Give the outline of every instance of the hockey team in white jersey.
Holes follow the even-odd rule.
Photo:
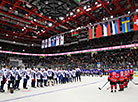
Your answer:
[[[13,90],[20,90],[20,81],[23,80],[23,87],[24,89],[28,89],[27,85],[28,83],[29,85],[28,80],[31,80],[31,87],[34,88],[39,87],[43,87],[54,86],[56,84],[63,84],[71,82],[81,81],[81,70],[78,68],[70,69],[66,69],[66,70],[62,68],[34,68],[36,67],[30,68],[26,68],[28,67],[22,68],[19,67],[15,68],[13,67],[9,68],[8,69],[6,65],[1,69],[0,70],[0,92],[5,92],[4,86],[7,85],[7,89],[12,93],[15,91]]]

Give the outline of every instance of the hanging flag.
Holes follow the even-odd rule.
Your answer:
[[[136,14],[133,19],[133,25],[134,31],[138,30],[138,18]]]
[[[51,38],[48,38],[48,47],[51,47]]]
[[[60,45],[64,45],[64,35],[60,35]]]
[[[45,40],[42,40],[42,44],[41,48],[44,49],[45,47]]]
[[[106,24],[103,24],[103,28],[104,36],[110,36],[111,35],[110,28],[110,23]]]
[[[111,24],[112,22],[112,33],[113,35],[118,34],[120,33],[119,20],[115,20],[115,24],[112,20]]]
[[[96,28],[96,38],[102,37],[102,26],[99,24]]]
[[[48,43],[47,39],[45,39],[45,48],[49,47],[48,46],[47,43]]]
[[[93,38],[94,40],[95,36],[94,25],[93,28],[89,28],[89,39],[92,39]]]
[[[130,32],[130,18],[128,16],[125,21],[124,19],[120,20],[122,21],[122,33]]]
[[[56,36],[56,46],[59,46],[59,36]]]
[[[92,28],[89,28],[89,39],[92,39]]]
[[[95,34],[94,27],[93,25],[92,31],[93,39],[95,38]]]
[[[79,33],[75,31],[72,33],[72,36],[77,36]]]
[[[52,39],[52,46],[55,46],[55,40],[56,40],[54,36]]]

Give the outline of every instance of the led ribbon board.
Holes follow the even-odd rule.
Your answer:
[[[0,50],[0,53],[4,53],[11,54],[19,55],[32,56],[57,56],[66,55],[73,54],[86,53],[98,51],[104,51],[111,50],[122,49],[129,48],[138,47],[138,43],[134,44],[124,45],[118,46],[106,47],[102,48],[92,49],[77,51],[68,52],[62,53],[48,54],[38,54],[26,53],[16,52],[6,51]]]

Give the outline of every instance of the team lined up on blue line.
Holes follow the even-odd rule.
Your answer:
[[[78,68],[70,69],[66,70],[61,68],[59,70],[50,68],[28,68],[26,67],[22,69],[19,67],[13,69],[13,67],[9,68],[8,69],[6,65],[0,70],[0,80],[1,84],[0,88],[0,92],[5,92],[4,85],[6,84],[8,85],[8,89],[12,94],[14,91],[15,90],[20,90],[20,81],[23,80],[23,87],[24,89],[28,89],[29,88],[27,86],[29,78],[31,81],[31,87],[35,88],[38,87],[50,86],[50,85],[54,86],[56,84],[63,84],[71,82],[81,81],[81,70]]]

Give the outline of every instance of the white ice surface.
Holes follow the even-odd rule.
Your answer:
[[[28,85],[29,89],[28,90],[22,89],[22,82],[21,85],[21,90],[19,91],[15,91],[15,93],[14,94],[10,94],[10,93],[6,91],[5,93],[0,93],[0,102],[138,102],[138,85],[135,85],[131,82],[129,83],[129,87],[122,92],[111,93],[109,88],[109,90],[106,89],[111,86],[108,83],[106,86],[103,90],[99,90],[98,87],[100,87],[107,81],[107,77],[82,77],[82,82],[75,82],[62,85],[57,85],[49,87],[39,88],[34,89],[29,87],[31,85]],[[134,78],[134,82],[138,82],[138,78]],[[30,82],[27,83],[30,84]],[[7,85],[4,86],[7,87]]]

